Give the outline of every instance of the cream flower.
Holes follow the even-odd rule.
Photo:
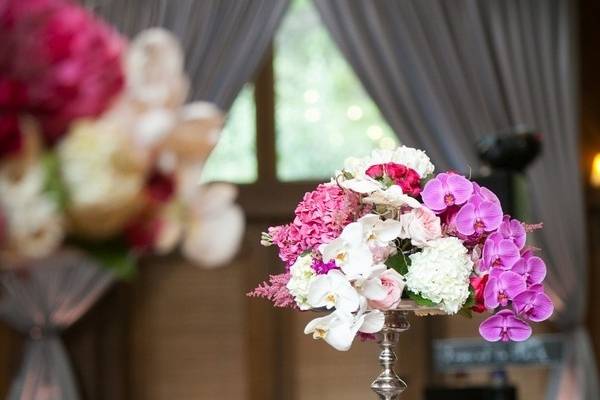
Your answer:
[[[243,235],[245,224],[243,212],[239,206],[234,203],[238,190],[231,184],[216,184],[196,185],[195,195],[191,195],[193,186],[187,188],[189,197],[183,198],[187,216],[184,225],[184,237],[182,247],[182,251],[187,258],[206,268],[213,268],[223,265],[232,259],[239,249]]]
[[[408,289],[440,305],[447,314],[455,314],[466,301],[469,294],[469,277],[473,269],[473,263],[468,254],[467,250],[458,238],[452,237],[431,240],[421,252],[410,255],[411,263],[405,276],[406,284]]]
[[[138,210],[140,205],[139,197],[144,184],[145,175],[143,171],[131,163],[127,150],[127,140],[118,127],[107,121],[79,121],[59,145],[57,151],[60,163],[61,173],[69,198],[69,211],[74,227],[78,232],[96,237],[108,236],[118,231]]]
[[[48,255],[61,245],[64,235],[64,227],[58,204],[44,192],[45,174],[41,165],[37,164],[27,168],[19,178],[9,176],[4,170],[0,175],[0,207],[5,215],[6,220],[7,250],[19,257],[32,258],[40,258]]]
[[[309,286],[316,276],[316,274],[312,267],[312,258],[309,254],[298,257],[296,261],[290,268],[291,278],[286,286],[290,293],[294,298],[298,307],[302,310],[309,310],[311,307],[308,301]]]
[[[189,84],[184,74],[184,60],[183,51],[176,37],[166,30],[159,28],[152,28],[144,31],[135,37],[129,47],[126,57],[125,66],[127,74],[127,92],[137,101],[147,106],[170,107],[170,108],[180,106],[184,101],[187,94]]]

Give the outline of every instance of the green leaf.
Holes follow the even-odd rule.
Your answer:
[[[468,318],[472,318],[472,308],[475,304],[475,295],[474,290],[470,285],[469,288],[469,295],[467,299],[460,310],[459,310],[458,314]]]
[[[60,164],[57,156],[55,152],[46,152],[42,158],[42,162],[45,170],[45,185],[44,190],[57,204],[62,211],[66,208],[68,200],[68,194],[61,177]]]
[[[84,251],[91,257],[108,269],[112,270],[118,279],[125,280],[131,280],[137,275],[137,258],[133,252],[120,240],[112,240],[100,242],[80,242],[75,245]]]
[[[423,297],[421,294],[415,293],[409,290],[407,290],[408,297],[412,300],[416,302],[417,305],[428,307],[434,307],[438,305],[438,303],[436,303],[428,299]]]
[[[390,257],[386,260],[385,264],[387,267],[395,269],[399,274],[404,275],[408,273],[408,267],[410,264],[410,259],[400,252]]]

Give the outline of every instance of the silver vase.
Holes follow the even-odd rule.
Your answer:
[[[385,311],[385,323],[378,340],[381,350],[378,358],[383,370],[375,380],[371,383],[371,388],[378,396],[380,400],[395,400],[400,399],[400,395],[407,389],[407,385],[398,375],[394,370],[394,365],[397,359],[394,349],[398,343],[400,334],[406,331],[411,327],[408,318],[409,313],[414,313],[421,316],[443,313],[439,309],[417,306],[413,301],[403,301],[397,309]]]

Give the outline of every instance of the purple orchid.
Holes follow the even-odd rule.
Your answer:
[[[484,304],[487,309],[494,309],[499,306],[506,307],[510,301],[527,289],[524,277],[514,272],[510,271],[495,270],[490,273],[490,277],[484,291]]]
[[[554,306],[551,300],[543,291],[540,285],[536,285],[528,290],[527,290],[516,296],[513,300],[513,307],[516,313],[534,322],[541,322],[546,320],[553,314]]]
[[[470,236],[474,234],[480,235],[485,232],[491,232],[497,229],[502,222],[503,212],[500,204],[486,199],[474,194],[468,202],[461,207],[456,216],[456,228],[459,233],[465,236]]]
[[[437,213],[441,213],[451,206],[464,204],[471,196],[473,192],[473,186],[471,182],[463,176],[455,173],[440,173],[435,178],[430,180],[425,186],[421,194],[424,204],[429,208]]]
[[[479,266],[481,271],[486,271],[492,268],[497,268],[507,270],[512,268],[519,260],[521,256],[518,248],[512,240],[506,239],[498,232],[495,232],[488,237],[485,242],[482,253],[482,261]]]
[[[526,251],[518,261],[512,266],[512,271],[516,272],[524,277],[528,286],[539,284],[543,281],[546,275],[546,266],[544,262],[540,257],[534,256],[531,251]]]
[[[481,186],[474,182],[472,182],[473,188],[473,196],[479,197],[481,200],[486,201],[490,201],[498,204],[502,204],[498,198],[495,193],[492,192],[492,191],[485,187]]]
[[[524,321],[516,317],[512,310],[503,310],[490,317],[480,324],[479,331],[482,337],[488,341],[492,342],[501,341],[506,342],[510,340],[519,342],[527,339],[531,336],[532,330],[530,326]]]
[[[497,231],[506,239],[512,240],[518,248],[521,249],[524,247],[526,239],[526,233],[524,225],[519,221],[515,219],[511,219],[508,215],[504,217],[503,221]]]

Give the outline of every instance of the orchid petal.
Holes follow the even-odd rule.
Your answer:
[[[526,284],[524,278],[520,275],[512,271],[504,271],[500,276],[501,285],[504,290],[508,296],[512,299],[519,294],[526,290]]]
[[[456,225],[458,232],[464,235],[469,236],[475,233],[474,225],[476,217],[475,212],[475,207],[472,203],[467,203],[461,207],[456,216]]]
[[[449,174],[446,180],[446,184],[450,192],[454,197],[454,205],[461,205],[468,201],[471,196],[473,191],[473,187],[471,182],[463,176],[458,174]]]
[[[488,201],[484,201],[478,206],[479,212],[479,216],[485,225],[485,230],[489,232],[496,230],[502,222],[503,217],[503,213],[502,209],[499,204],[494,202]]]
[[[499,290],[499,279],[495,277],[491,276],[484,290],[484,304],[486,308],[490,309],[494,309],[499,306],[498,296]]]
[[[373,334],[378,332],[382,330],[385,322],[385,314],[378,310],[374,310],[365,314],[364,322],[362,324],[359,329],[360,332]]]
[[[502,327],[503,317],[497,314],[491,316],[483,322],[481,324],[479,328],[480,335],[486,340],[490,342],[495,342],[499,341],[502,337]]]
[[[541,283],[544,279],[546,275],[546,266],[543,260],[540,257],[534,256],[527,259],[527,271],[528,275],[527,280],[529,284],[536,284]]]
[[[429,208],[435,211],[441,211],[446,209],[446,205],[444,201],[444,197],[445,193],[443,186],[439,179],[433,179],[426,183],[422,192],[421,191],[421,196],[425,205]]]

